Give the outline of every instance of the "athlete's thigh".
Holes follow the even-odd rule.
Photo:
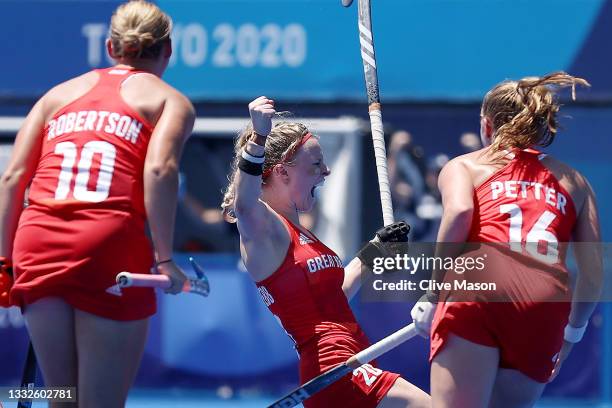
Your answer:
[[[429,395],[419,388],[400,377],[399,377],[387,393],[383,400],[379,403],[378,408],[427,408],[431,407],[431,399]]]
[[[76,309],[75,316],[77,349],[79,357],[79,404],[90,408],[103,407],[108,408],[123,407],[130,387],[137,372],[145,345],[148,329],[148,319],[129,321],[118,321],[105,318],[81,311]]]
[[[75,332],[74,309],[60,298],[56,297],[46,297],[26,306],[24,314],[27,327],[43,377],[46,386],[77,386],[77,356],[74,332]]]
[[[499,352],[497,348],[485,346],[467,340],[449,333],[448,340],[441,351],[434,357],[431,367],[431,386],[432,406],[438,408],[470,407],[472,408],[487,407],[489,402],[499,364]]]
[[[497,374],[492,394],[490,407],[495,408],[525,408],[534,406],[544,390],[546,384],[538,382],[534,380],[517,370],[500,368]]]

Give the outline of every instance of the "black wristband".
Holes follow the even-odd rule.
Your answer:
[[[238,162],[238,168],[242,171],[250,175],[257,176],[258,176],[262,175],[263,171],[263,164],[254,163],[245,159],[241,156]]]
[[[173,259],[172,258],[168,258],[168,259],[156,262],[156,266],[158,266],[165,263],[173,262]]]
[[[360,259],[363,265],[365,265],[372,269],[373,263],[373,259],[378,257],[386,255],[372,242],[367,242],[364,247],[360,249],[356,255],[356,257]]]

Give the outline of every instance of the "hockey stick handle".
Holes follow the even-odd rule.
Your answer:
[[[369,112],[373,145],[378,178],[379,190],[381,205],[383,216],[383,222],[386,227],[394,222],[394,217],[390,185],[388,173],[387,161],[381,110],[379,103],[371,103]]]
[[[380,198],[383,217],[383,222],[385,226],[392,224],[394,219],[390,186],[387,165],[387,161],[379,89],[374,41],[374,37],[372,29],[370,0],[358,0],[358,21],[359,37],[364,73],[366,89],[368,100],[371,129],[379,187]]]
[[[122,272],[117,275],[116,280],[117,284],[121,287],[151,287],[155,288],[166,289],[172,285],[169,277],[165,275],[142,274],[138,274],[126,272]]]
[[[168,276],[161,274],[138,274],[127,272],[121,272],[116,277],[117,284],[120,288],[133,287],[145,287],[167,289],[172,286],[171,280]],[[210,285],[203,268],[197,263],[193,257],[189,257],[189,261],[197,277],[186,279],[183,285],[182,292],[189,292],[207,297],[210,292]]]
[[[377,358],[415,336],[417,333],[414,323],[411,323],[351,357],[345,362],[319,375],[268,406],[268,408],[289,408],[293,407],[342,378],[356,368]]]
[[[354,369],[377,358],[410,339],[414,337],[418,334],[414,323],[412,323],[382,339],[376,343],[358,353],[347,360],[346,364]]]

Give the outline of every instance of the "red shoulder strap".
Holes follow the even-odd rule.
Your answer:
[[[292,242],[297,237],[298,239],[301,232],[297,226],[296,226],[290,221],[281,214],[277,213],[280,217],[283,222],[288,228],[290,232]]]

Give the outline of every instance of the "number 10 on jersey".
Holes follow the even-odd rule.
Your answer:
[[[103,201],[108,197],[113,174],[116,154],[116,149],[111,143],[104,141],[92,141],[85,143],[80,151],[74,142],[59,142],[55,147],[54,153],[63,156],[57,187],[55,191],[55,200],[64,200],[68,198],[70,191],[71,182],[74,174],[74,167],[80,152],[80,157],[77,166],[77,173],[74,185],[73,196],[76,200],[88,202],[99,202]],[[100,154],[101,156],[99,172],[95,190],[88,190],[88,186],[94,154]]]

